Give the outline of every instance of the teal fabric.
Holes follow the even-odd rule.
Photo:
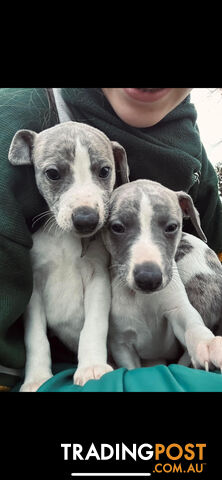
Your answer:
[[[204,370],[199,370],[175,364],[167,366],[162,365],[146,368],[140,368],[132,370],[121,368],[106,374],[99,380],[90,380],[82,387],[73,384],[73,375],[76,369],[72,366],[67,364],[54,367],[54,376],[40,387],[38,392],[131,392],[222,392],[222,376],[219,371],[213,372],[207,372]],[[18,391],[20,386],[19,384],[13,391]]]

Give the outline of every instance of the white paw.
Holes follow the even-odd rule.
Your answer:
[[[23,383],[23,384],[20,389],[20,392],[36,392],[40,386],[50,378],[53,376],[51,376],[43,378],[37,379],[31,382],[27,382]]]
[[[216,367],[222,371],[222,336],[217,336],[210,340],[203,340],[198,342],[195,351],[192,356],[192,361],[194,368],[205,368],[208,372],[208,370]]]
[[[87,367],[78,367],[74,375],[74,383],[77,385],[83,386],[88,380],[93,379],[98,379],[104,375],[106,373],[110,372],[114,369],[113,368],[107,364],[98,364],[100,365],[95,365]]]

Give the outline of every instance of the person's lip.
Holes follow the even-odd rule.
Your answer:
[[[154,102],[166,96],[171,89],[169,88],[148,89],[136,88],[122,88],[126,95],[127,95],[131,98],[138,101],[143,102]]]

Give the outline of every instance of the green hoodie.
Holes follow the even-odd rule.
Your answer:
[[[13,167],[8,161],[8,151],[13,136],[17,130],[24,128],[39,132],[56,124],[58,120],[55,110],[50,109],[46,89],[16,88],[0,89],[0,165],[1,169],[0,182],[0,365],[11,368],[24,368],[25,354],[23,335],[22,316],[32,293],[32,271],[29,252],[32,246],[31,227],[33,217],[43,211],[46,206],[36,187],[33,169],[29,166]],[[102,93],[101,89],[69,89],[62,89],[62,95],[72,114],[73,120],[87,123],[104,131],[110,139],[118,141],[126,148],[130,169],[130,179],[147,178],[158,181],[175,190],[184,190],[190,193],[200,214],[202,227],[208,239],[208,245],[218,253],[222,252],[222,208],[218,193],[217,177],[201,143],[196,122],[196,111],[189,98],[184,101],[155,126],[141,129],[129,126],[119,119]],[[195,234],[190,223],[186,222],[183,229]],[[0,374],[0,384],[7,384],[8,376]]]

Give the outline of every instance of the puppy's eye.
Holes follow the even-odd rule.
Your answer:
[[[125,232],[125,226],[120,222],[116,222],[112,224],[111,225],[110,227],[112,232],[117,234],[121,234]]]
[[[178,227],[177,223],[173,222],[171,222],[167,224],[165,228],[165,233],[169,235],[172,234],[176,233],[177,229],[178,231]]]
[[[104,166],[106,167],[102,167],[99,172],[99,177],[103,178],[107,178],[110,172],[110,167],[108,166]]]
[[[59,172],[56,168],[50,168],[45,171],[45,173],[46,177],[51,180],[54,180],[55,181],[60,179],[61,177],[60,173]]]

